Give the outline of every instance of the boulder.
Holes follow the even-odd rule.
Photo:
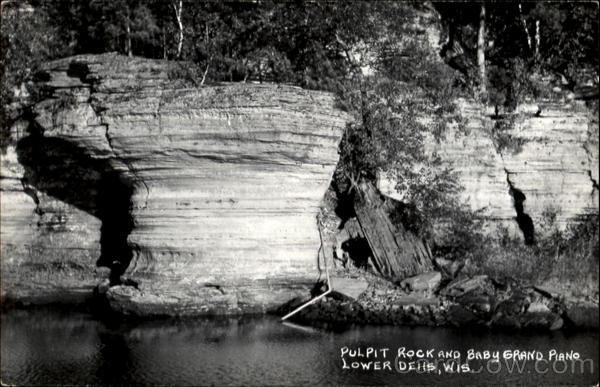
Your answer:
[[[447,315],[447,321],[451,324],[459,327],[477,324],[482,324],[482,320],[478,316],[468,309],[460,305],[451,305],[448,310]]]
[[[491,296],[480,294],[463,294],[465,295],[456,298],[455,302],[469,308],[470,309],[484,314],[489,313],[492,311],[493,300]]]
[[[352,299],[358,298],[368,287],[368,282],[363,278],[353,278],[337,277],[331,276],[331,285],[333,290],[346,296]]]
[[[598,329],[599,325],[599,308],[597,303],[586,301],[567,301],[565,304],[565,316],[569,323],[579,328],[589,328]]]
[[[497,312],[494,316],[490,322],[490,325],[498,327],[513,329],[515,328],[520,329],[521,327],[521,323],[518,315],[506,315],[501,312]]]
[[[404,279],[400,283],[401,287],[410,291],[434,291],[439,285],[441,281],[442,277],[441,273],[437,271],[431,271],[419,275]]]
[[[344,248],[350,243],[354,241],[364,240],[365,237],[359,224],[357,218],[352,218],[344,222],[344,226],[335,233],[334,240],[334,257],[341,261],[344,267],[347,264],[351,257],[351,253]]]
[[[527,310],[530,304],[531,304],[531,300],[528,295],[519,291],[516,291],[507,298],[500,302],[496,307],[496,312],[500,312],[504,315],[511,316],[515,316],[524,314]],[[536,307],[534,305],[534,310]],[[541,306],[538,308],[542,308]]]
[[[435,258],[435,262],[438,268],[442,270],[446,276],[452,279],[456,277],[461,270],[465,265],[465,261],[454,260],[450,260],[442,258]]]
[[[553,313],[549,307],[544,303],[540,301],[534,301],[529,304],[525,313],[520,316],[521,325],[525,327],[534,327],[554,330],[562,328],[562,319],[557,314]]]
[[[532,302],[528,307],[527,309],[527,313],[551,313],[551,311],[547,305],[541,302],[537,301],[536,302]]]
[[[460,277],[448,284],[445,288],[440,291],[440,294],[444,296],[454,297],[458,297],[471,292],[478,294],[485,293],[489,293],[493,292],[493,286],[488,276],[486,275],[477,275],[472,277]]]
[[[550,326],[549,330],[559,330],[563,328],[564,324],[564,320],[560,317],[558,316]]]

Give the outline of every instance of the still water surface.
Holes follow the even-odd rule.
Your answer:
[[[1,316],[1,377],[4,384],[31,385],[67,384],[256,385],[398,384],[523,384],[534,385],[569,384],[596,384],[598,380],[598,354],[599,336],[597,332],[569,334],[560,332],[548,333],[523,332],[518,333],[479,331],[468,329],[419,328],[376,326],[310,330],[283,324],[273,317],[253,317],[185,320],[164,320],[140,322],[99,320],[88,314],[48,309],[10,310]],[[459,351],[461,364],[466,363],[469,349],[494,351],[519,350],[539,351],[547,361],[550,350],[566,353],[576,350],[582,358],[591,360],[583,365],[570,362],[539,362],[536,370],[535,361],[524,362],[524,368],[520,373],[501,357],[499,362],[472,360],[468,362],[469,372],[447,372],[439,361],[436,370],[399,372],[394,363],[398,348],[434,350],[434,358],[438,357],[439,351]],[[343,347],[350,349],[362,348],[365,355],[367,347],[389,348],[384,359],[380,350],[378,359],[341,357]],[[354,361],[391,361],[392,370],[344,370],[344,363],[351,366]],[[404,359],[405,368],[411,359]],[[435,363],[435,359],[427,359],[428,363]]]

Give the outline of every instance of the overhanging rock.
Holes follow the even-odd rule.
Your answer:
[[[69,262],[72,247],[83,251],[86,258],[77,260],[77,270],[93,272],[101,250],[111,253],[101,263],[127,275],[138,287],[114,286],[107,293],[117,309],[138,314],[191,314],[263,311],[307,290],[316,280],[319,239],[315,216],[338,159],[337,148],[347,116],[336,108],[333,94],[279,85],[231,84],[196,88],[170,78],[168,62],[106,54],[71,57],[47,65],[45,87],[50,97],[34,106],[34,122],[15,124],[8,153],[17,155],[2,159],[2,175],[8,179],[2,186],[2,251],[11,251],[11,262],[3,260],[3,296],[19,296],[19,273],[31,272],[45,257],[56,262]],[[77,172],[88,189],[75,196],[61,195],[36,181],[26,181],[28,189],[40,194],[46,212],[42,215],[33,210],[40,207],[26,192],[22,181],[32,167],[19,164],[23,141],[36,144],[57,141],[82,152],[90,167]],[[97,192],[104,173],[110,173],[134,189],[127,199],[132,225],[127,241],[132,253],[127,258],[101,245],[112,243],[106,225],[98,224]],[[50,211],[62,213],[62,228],[39,227],[39,219]],[[77,175],[55,183],[59,192],[78,191]],[[35,291],[48,292],[54,287],[50,284]],[[38,246],[40,251],[16,247]],[[103,201],[104,211],[110,211],[110,204]],[[35,139],[30,127],[38,128]],[[9,271],[17,277],[4,277]],[[124,211],[120,204],[113,210]],[[99,163],[105,169],[95,170]]]

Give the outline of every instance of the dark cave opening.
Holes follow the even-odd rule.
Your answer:
[[[345,254],[354,265],[358,268],[367,269],[368,267],[368,262],[373,253],[366,238],[362,238],[358,238],[348,239],[342,243],[341,247]]]
[[[56,198],[96,217],[102,222],[100,239],[101,253],[96,265],[111,268],[110,281],[111,285],[120,284],[120,278],[131,261],[133,253],[127,239],[134,226],[134,222],[131,213],[134,184],[129,180],[107,160],[94,158],[83,148],[65,139],[48,137],[35,133],[20,140],[17,145],[18,160],[25,168],[23,180],[24,186],[29,186]]]
[[[341,219],[341,222],[337,229],[343,229],[346,221],[356,216],[354,205],[354,193],[348,193],[346,192],[342,193],[336,192],[336,204],[334,210],[336,215]]]

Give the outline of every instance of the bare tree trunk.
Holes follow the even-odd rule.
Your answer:
[[[204,85],[206,78],[210,65],[210,59],[207,63],[207,64],[203,73],[202,79],[201,80],[200,85]]]
[[[536,61],[539,59],[540,36],[540,21],[538,20],[536,20],[535,25],[535,52],[534,57]]]
[[[126,52],[129,57],[132,57],[132,46],[131,31],[131,27],[130,12],[128,8],[127,10],[126,23],[126,35],[125,42],[126,46],[125,48]]]
[[[245,57],[242,61],[243,67],[245,72],[244,74],[244,78],[242,82],[242,83],[246,83],[249,76],[248,63],[248,59],[246,58]],[[231,71],[230,73],[230,79],[232,78]]]
[[[481,97],[485,96],[486,92],[486,79],[485,56],[485,45],[486,25],[485,27],[486,19],[486,14],[485,3],[481,3],[480,10],[480,20],[477,39],[477,63],[479,71],[480,87],[479,93]]]
[[[177,5],[174,1],[172,4],[173,7],[175,12],[175,15],[179,30],[178,44],[177,49],[176,58],[180,58],[181,54],[184,36],[183,30],[182,17],[182,10],[183,2],[184,1],[180,0]]]
[[[207,62],[206,65],[200,85],[203,85],[206,79],[206,77],[208,73],[212,59],[212,55],[211,55],[207,58]],[[209,43],[209,31],[208,22],[205,26],[205,44],[208,49]]]
[[[167,56],[166,39],[166,33],[164,27],[162,30],[162,41],[163,55],[163,59],[167,60]]]
[[[346,57],[346,61],[349,63],[353,70],[360,70],[361,67],[360,64],[355,61],[350,52],[350,48],[348,44],[343,40],[342,40],[337,32],[336,32],[335,36],[336,40],[342,49]]]
[[[526,21],[522,11],[522,7],[520,3],[518,6],[519,9],[519,13],[522,25],[523,25],[524,31],[526,35],[528,47],[531,53],[532,49],[532,41]]]

